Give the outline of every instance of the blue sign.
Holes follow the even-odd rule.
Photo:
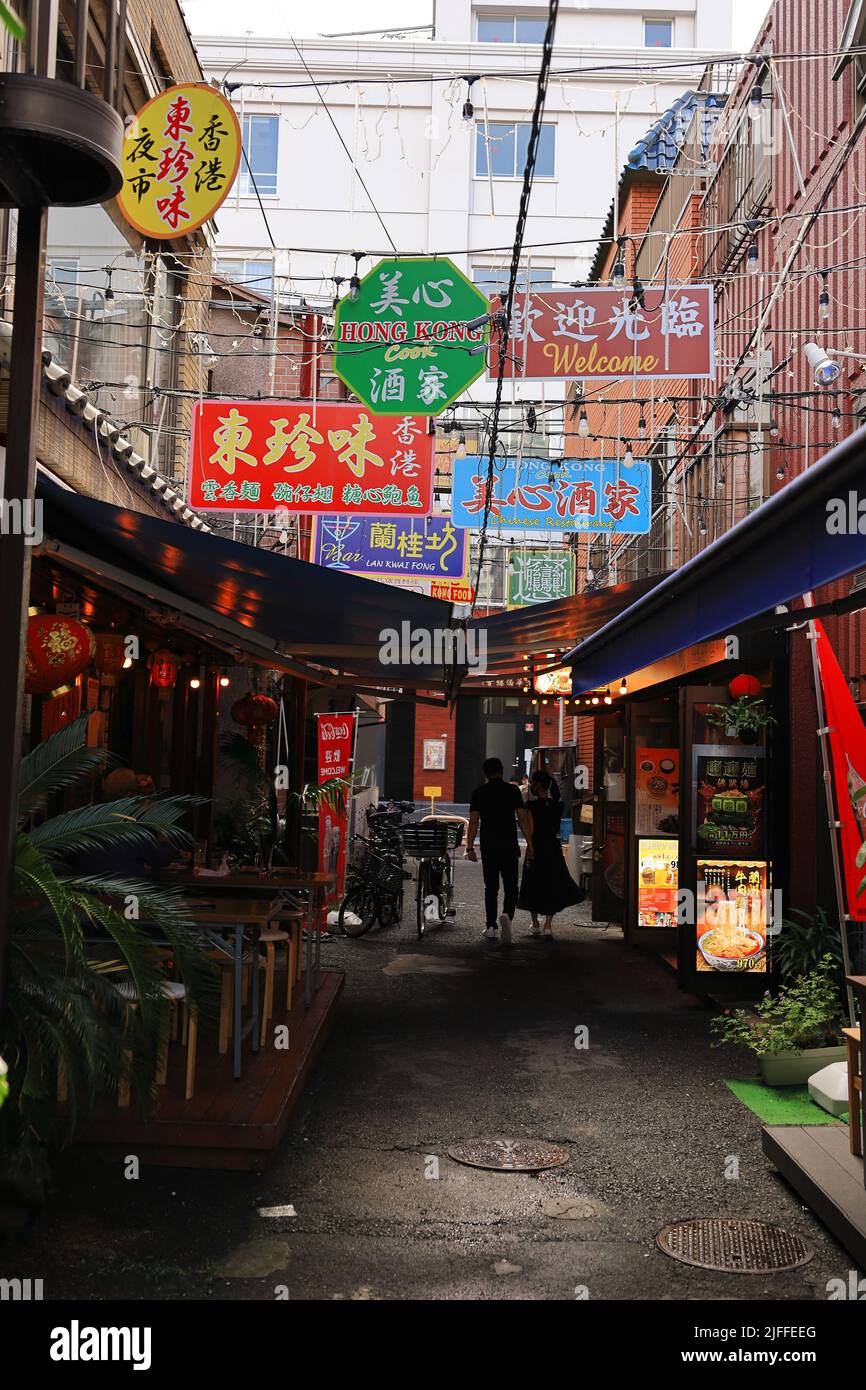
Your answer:
[[[538,459],[499,458],[495,460],[495,476],[489,515],[490,525],[548,533],[552,531],[633,533],[644,534],[650,530],[652,481],[649,461],[636,461],[627,467],[621,460],[564,459],[556,462]],[[488,457],[468,456],[453,463],[452,494],[452,520],[456,526],[480,530],[484,520]]]
[[[326,567],[372,577],[393,576],[434,579],[461,579],[467,574],[468,552],[468,532],[455,526],[449,517],[392,517],[330,516],[317,518],[313,550],[314,561]]]

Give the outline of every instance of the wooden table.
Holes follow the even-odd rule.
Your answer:
[[[314,928],[316,913],[328,892],[336,888],[338,880],[335,873],[301,870],[289,868],[270,870],[265,873],[245,873],[234,871],[224,875],[198,875],[191,871],[162,873],[158,878],[166,884],[180,888],[186,893],[247,895],[283,898],[300,898],[306,907],[307,931],[304,995],[305,1008],[310,1006],[314,991],[319,988],[321,932]]]

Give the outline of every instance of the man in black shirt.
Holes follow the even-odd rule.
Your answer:
[[[472,793],[465,856],[474,862],[477,858],[474,845],[480,822],[480,843],[485,892],[486,927],[483,935],[490,940],[497,940],[497,928],[501,927],[503,944],[510,944],[512,937],[512,918],[517,904],[519,856],[517,821],[526,837],[526,858],[532,858],[532,820],[523,802],[519,787],[503,780],[503,764],[498,758],[488,758],[482,767],[487,781]],[[497,917],[498,898],[500,877],[504,893],[503,912]]]

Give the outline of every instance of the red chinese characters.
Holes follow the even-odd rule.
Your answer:
[[[358,404],[291,401],[206,401],[196,405],[192,423],[190,469],[190,505],[205,510],[221,510],[424,516],[431,513],[434,465],[434,439],[422,417],[379,417]]]

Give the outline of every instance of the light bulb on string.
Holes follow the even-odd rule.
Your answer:
[[[776,473],[776,479],[779,481],[783,481],[785,477],[785,471],[783,463],[782,464],[781,460],[777,466]]]
[[[754,275],[760,272],[760,266],[759,249],[757,240],[753,240],[749,247],[747,255],[747,272]]]
[[[820,318],[826,320],[830,315],[830,311],[831,307],[827,281],[829,272],[825,270],[821,272],[822,284],[818,299],[818,312]]]
[[[477,78],[473,76],[467,76],[465,79],[467,83],[467,95],[463,105],[462,114],[462,119],[468,123],[473,123],[475,116],[475,110],[471,99],[472,87]]]
[[[465,433],[461,430],[458,437],[458,443],[455,452],[455,458],[461,460],[465,459],[467,456],[466,441]]]
[[[831,414],[831,425],[834,431],[838,431],[841,427],[842,419],[841,413],[838,404],[835,404]]]
[[[771,418],[769,424],[769,433],[771,437],[775,439],[779,437],[779,426],[777,421],[775,418]]]
[[[593,693],[591,700],[591,705],[596,706],[600,704],[600,698],[597,693]]]
[[[623,466],[630,469],[634,463],[634,457],[631,442],[627,440],[625,451],[623,457]]]
[[[607,688],[603,698],[603,702],[607,705],[611,705],[613,701],[613,698],[610,692],[609,688]]]
[[[351,301],[356,303],[359,298],[361,282],[358,271],[359,261],[363,258],[366,253],[362,253],[352,252],[355,263],[354,270],[349,280],[349,287],[348,296]]]
[[[617,248],[616,256],[610,277],[610,286],[616,289],[620,289],[624,288],[626,280],[626,271],[625,262],[623,254],[623,237],[618,237],[616,242]]]
[[[627,693],[627,681],[624,676],[621,680],[619,687],[619,694],[624,697]]]
[[[750,118],[754,121],[760,120],[763,112],[763,88],[759,79],[754,85],[750,96],[748,112]]]
[[[641,440],[646,439],[647,426],[645,417],[642,408],[637,428],[638,436]]]
[[[579,415],[578,434],[582,439],[588,437],[590,432],[587,413],[585,408],[582,408]]]

